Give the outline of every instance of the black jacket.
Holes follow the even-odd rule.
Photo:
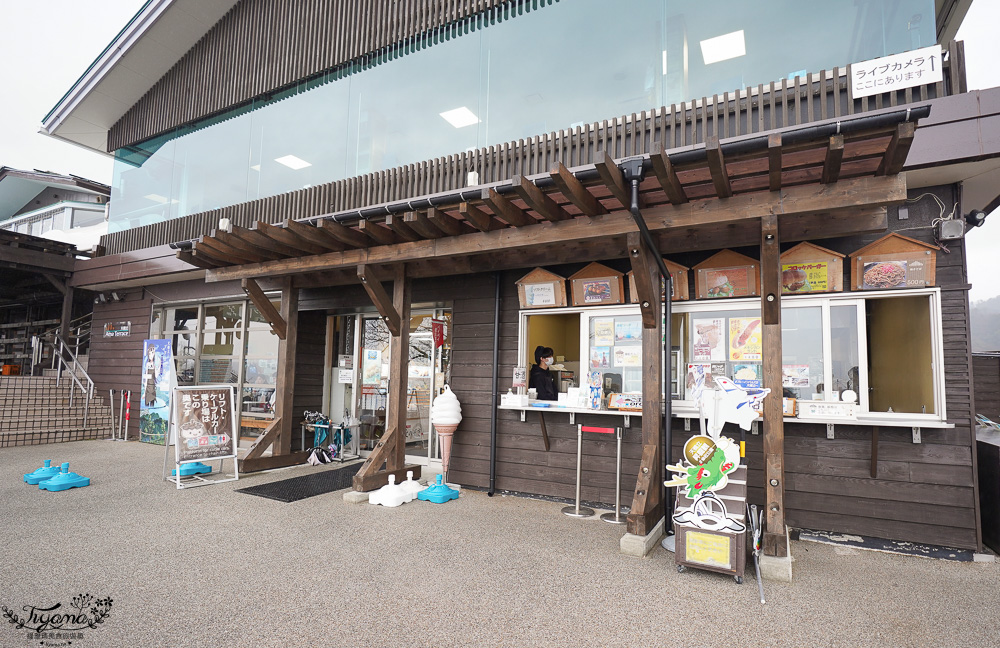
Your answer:
[[[530,370],[528,386],[537,390],[537,399],[542,400],[553,401],[558,400],[558,395],[553,374],[549,370],[541,368],[538,364],[532,366]]]

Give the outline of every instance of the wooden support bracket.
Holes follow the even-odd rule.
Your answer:
[[[626,186],[623,174],[615,162],[606,151],[599,151],[596,156],[595,167],[599,174],[602,180],[609,190],[621,204],[624,210],[629,210],[631,206],[631,189]]]
[[[651,277],[660,274],[658,270],[654,272],[655,262],[638,232],[631,232],[626,237],[629,256],[631,262],[638,300],[642,316],[643,328],[648,329],[655,328],[660,309],[654,309],[654,282]],[[657,291],[660,286],[656,286]]]
[[[572,218],[569,214],[541,189],[522,175],[514,175],[511,180],[515,193],[533,210],[549,221],[558,221]]]
[[[246,455],[243,456],[243,461],[258,458],[276,441],[280,433],[281,425],[281,421],[280,417],[275,417],[270,423],[264,431],[250,447]]]
[[[485,204],[497,216],[513,227],[519,227],[527,225],[534,224],[536,221],[526,213],[514,205],[511,201],[497,193],[493,188],[487,188],[482,190],[482,198]]]
[[[842,134],[838,134],[830,137],[829,143],[827,149],[821,180],[822,184],[828,184],[836,182],[839,178],[844,151],[844,138]]]
[[[256,280],[251,278],[246,278],[241,280],[241,287],[265,319],[270,324],[272,332],[282,340],[286,340],[287,330],[287,323],[270,301],[259,286]]]
[[[720,199],[732,197],[733,193],[726,166],[725,160],[718,137],[714,136],[710,136],[706,138],[705,146],[709,168],[717,195]]]
[[[595,216],[610,213],[561,162],[556,162],[550,172],[550,177],[560,192],[587,216]]]
[[[654,150],[650,155],[653,171],[661,187],[664,191],[672,204],[683,204],[689,200],[673,165],[664,150],[661,143],[657,142],[654,146]]]
[[[368,265],[360,264],[357,268],[358,277],[389,330],[391,335],[395,337],[399,335],[401,323],[399,314],[393,306],[391,299],[382,286],[381,282],[373,276]]]
[[[898,174],[902,169],[914,138],[915,128],[913,121],[898,124],[881,163],[876,172],[876,176],[893,175]]]
[[[780,191],[782,184],[782,138],[780,133],[773,133],[768,136],[769,191]]]

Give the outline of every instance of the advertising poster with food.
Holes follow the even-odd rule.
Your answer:
[[[782,365],[782,386],[789,388],[808,388],[810,385],[809,370],[809,365]]]
[[[707,298],[719,298],[745,296],[750,295],[750,269],[746,267],[731,267],[718,269],[704,270],[707,293]]]
[[[864,263],[862,287],[863,290],[902,288],[907,287],[907,261],[883,261],[879,262]]]
[[[745,389],[760,389],[763,387],[762,364],[758,363],[752,364],[736,364],[733,368],[733,381],[736,385]]]
[[[594,321],[594,344],[600,346],[611,346],[614,342],[614,319],[599,319]]]
[[[200,387],[175,389],[176,407],[176,461],[204,460],[235,456],[236,452],[235,440],[236,433],[233,401],[234,393],[232,386]]]
[[[694,331],[693,360],[697,362],[725,361],[726,357],[725,340],[725,320],[721,318],[713,318],[711,319],[694,319],[692,324]]]
[[[642,339],[641,319],[619,321],[615,321],[615,341],[637,341]]]
[[[761,319],[757,318],[729,318],[729,360],[734,361],[762,360],[762,337],[760,329]]]
[[[711,377],[711,363],[689,363],[687,366],[687,374],[685,384],[685,400],[696,401],[700,399],[705,388],[706,382],[710,381]]]
[[[600,346],[596,347],[592,347],[591,352],[590,367],[593,369],[608,368],[612,359],[610,346]]]
[[[781,277],[783,294],[792,294],[828,291],[828,262],[813,262],[811,263],[783,264]]]
[[[582,287],[585,303],[600,303],[612,300],[612,290],[611,281],[606,279],[600,280],[595,280],[582,282]]]

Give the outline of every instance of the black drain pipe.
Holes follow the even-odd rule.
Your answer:
[[[496,477],[497,422],[498,412],[497,408],[499,367],[500,315],[501,307],[501,271],[494,272],[495,280],[494,333],[493,348],[493,360],[491,402],[490,445],[490,471],[488,496],[492,497],[495,493]]]
[[[662,452],[664,470],[660,478],[661,497],[664,505],[664,533],[670,535],[673,503],[669,498],[669,489],[663,485],[666,475],[666,466],[672,462],[672,398],[670,387],[672,380],[671,357],[671,341],[672,295],[671,276],[640,212],[639,203],[639,185],[643,177],[643,157],[623,160],[620,166],[626,180],[631,182],[631,200],[630,211],[637,225],[645,245],[654,254],[659,271],[664,283],[663,307],[664,311],[664,355],[663,359],[665,375],[664,384],[664,421],[660,441]]]

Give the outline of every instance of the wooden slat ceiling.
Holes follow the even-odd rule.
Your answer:
[[[406,261],[411,276],[437,276],[599,258],[614,258],[626,255],[623,227],[628,228],[630,191],[615,161],[601,154],[596,164],[569,169],[559,164],[546,176],[513,176],[509,182],[465,192],[465,201],[415,195],[410,203],[425,204],[433,198],[436,206],[350,221],[332,214],[301,221],[285,221],[279,226],[259,222],[251,228],[234,227],[232,232],[215,231],[194,241],[192,249],[177,252],[179,259],[208,270],[207,281],[279,274],[294,274],[299,285],[331,285],[357,282],[355,266],[362,261],[378,266]],[[845,198],[830,203],[832,211],[852,206],[849,196],[860,179],[896,176],[901,170],[914,133],[914,122],[904,121],[870,130],[814,138],[783,146],[780,132],[759,139],[744,152],[727,156],[717,140],[709,138],[702,155],[692,155],[691,149],[666,152],[656,144],[639,191],[641,209],[679,215],[666,227],[655,228],[661,252],[718,248],[759,243],[759,225],[747,222],[746,216],[760,195],[807,186],[828,187],[845,186]],[[886,205],[894,200],[888,196],[881,207],[859,200],[849,218],[842,213],[817,214],[795,225],[782,238],[821,238],[884,228]],[[608,229],[608,235],[595,240],[587,224],[610,219],[621,221],[621,227]],[[516,249],[507,249],[505,231],[524,232]],[[703,215],[710,204],[712,217]],[[457,242],[464,237],[472,246]]]

